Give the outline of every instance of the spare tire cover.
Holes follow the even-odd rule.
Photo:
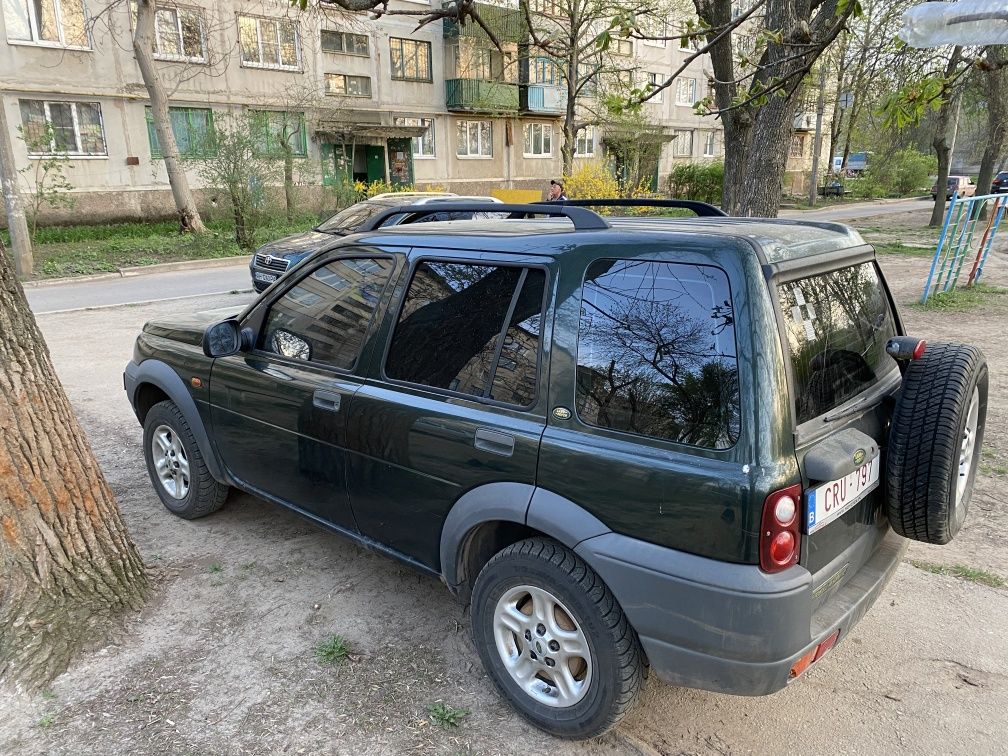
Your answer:
[[[906,537],[934,544],[947,544],[959,531],[967,513],[981,452],[987,408],[988,386],[988,367],[982,352],[974,346],[954,343],[929,343],[922,358],[908,363],[893,415],[889,437],[886,477],[888,519],[895,532]]]

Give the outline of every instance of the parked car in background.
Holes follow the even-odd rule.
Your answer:
[[[486,196],[461,196],[447,192],[394,192],[374,196],[338,212],[322,222],[312,230],[287,236],[259,247],[250,261],[250,271],[255,292],[262,292],[288,270],[306,257],[324,248],[338,238],[353,233],[375,215],[398,205],[426,205],[444,201],[500,203],[498,199]],[[383,225],[392,226],[408,223],[453,220],[469,220],[475,217],[493,218],[497,215],[476,213],[431,213],[414,213],[391,216]]]
[[[992,181],[991,188],[991,193],[1004,193],[1008,192],[1008,171],[1001,171],[996,175]]]
[[[959,197],[971,197],[976,195],[976,185],[969,176],[949,175],[946,188],[946,200],[950,199],[957,192]],[[937,195],[937,183],[932,187],[931,194],[933,200]]]

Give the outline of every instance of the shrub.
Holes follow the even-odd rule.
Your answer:
[[[887,155],[883,153],[876,155],[870,164],[865,177],[873,186],[878,196],[905,196],[915,194],[927,189],[928,178],[937,172],[937,157],[924,154],[912,148],[906,148]]]
[[[358,195],[358,200],[366,199],[380,194],[402,192],[411,192],[416,191],[412,185],[394,185],[383,180],[375,180],[368,184],[360,181],[355,182],[354,185]]]
[[[646,198],[655,196],[650,190],[645,179],[636,185],[623,185],[606,165],[598,162],[591,162],[577,169],[570,175],[564,177],[563,181],[566,194],[572,199],[640,198]],[[611,214],[611,208],[596,208],[601,214]],[[620,214],[634,214],[634,209]]]
[[[686,163],[675,165],[668,178],[667,187],[670,196],[681,199],[697,200],[719,205],[722,198],[724,175],[724,164],[720,162],[703,162],[701,163]]]

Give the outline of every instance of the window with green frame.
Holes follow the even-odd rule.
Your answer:
[[[169,118],[172,130],[181,157],[194,157],[212,152],[213,119],[212,110],[208,108],[169,107]],[[162,156],[151,109],[148,105],[145,109],[151,155],[154,159]]]
[[[250,126],[260,141],[259,148],[262,154],[273,154],[278,155],[282,153],[281,145],[285,139],[290,146],[293,156],[307,157],[307,144],[304,114],[281,111],[249,111]]]

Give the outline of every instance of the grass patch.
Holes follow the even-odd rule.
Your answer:
[[[960,565],[949,565],[917,560],[910,560],[911,564],[918,569],[935,574],[956,577],[971,582],[995,588],[1008,588],[1008,581],[996,574],[986,570]]]
[[[932,257],[934,254],[934,246],[914,245],[908,245],[898,241],[896,242],[876,242],[873,245],[877,253],[881,255],[902,255],[926,257]]]
[[[436,702],[428,705],[427,710],[430,720],[436,724],[446,729],[451,729],[459,727],[461,723],[470,713],[469,709],[456,707],[440,702]]]
[[[322,664],[333,665],[340,663],[347,659],[351,651],[350,642],[338,634],[334,634],[321,642],[315,647],[315,655],[317,660]]]
[[[47,701],[51,701],[56,699],[56,695],[50,689],[46,689],[41,692],[42,699]]]
[[[49,727],[55,723],[55,715],[50,713],[44,715],[39,719],[38,723],[38,727],[45,729]]]
[[[223,566],[219,563],[213,563],[208,568],[210,573],[219,573],[223,571]]]
[[[963,312],[979,306],[995,302],[1008,293],[1008,289],[984,284],[979,284],[968,288],[959,288],[946,292],[941,292],[931,295],[925,303],[916,302],[913,306],[924,309],[954,312]]]
[[[248,253],[234,242],[233,224],[221,219],[207,221],[207,233],[199,235],[179,234],[177,221],[48,227],[38,229],[34,243],[35,276],[40,278],[86,275],[117,271],[121,268],[169,262],[237,256]],[[301,216],[289,224],[284,217],[273,221],[259,232],[259,243],[312,228],[317,222],[316,216]],[[7,231],[1,231],[0,238],[7,244]]]

